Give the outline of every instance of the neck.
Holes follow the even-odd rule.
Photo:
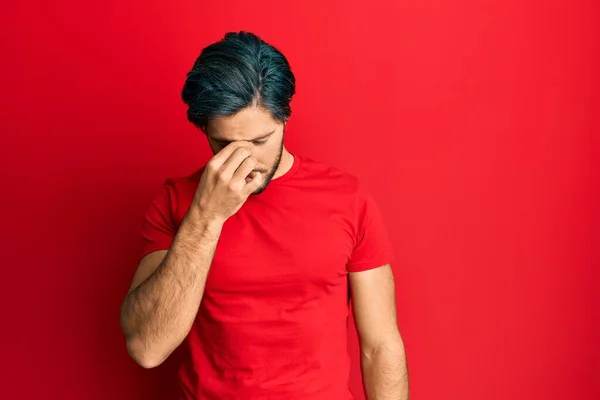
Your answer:
[[[294,158],[292,154],[287,151],[288,150],[284,147],[282,151],[281,159],[277,170],[272,179],[274,179],[278,178],[288,172],[291,168],[294,162]]]

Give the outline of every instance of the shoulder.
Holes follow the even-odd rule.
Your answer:
[[[204,166],[187,174],[183,175],[173,175],[166,178],[164,182],[164,186],[169,190],[173,192],[181,195],[190,192],[194,193],[204,170],[205,166]]]
[[[183,175],[175,175],[167,177],[163,182],[162,187],[158,192],[153,201],[154,208],[159,208],[162,213],[169,213],[178,225],[187,212],[191,204],[193,199],[205,166],[202,167],[187,174]]]
[[[336,201],[340,206],[352,211],[353,215],[363,218],[368,213],[378,212],[378,207],[377,202],[368,187],[368,183],[363,180],[356,175],[332,164],[307,157],[302,157],[302,163],[306,175],[310,177],[309,182],[311,187],[317,186],[321,188],[320,193],[323,194],[332,201]]]
[[[303,156],[301,158],[302,167],[298,177],[309,180],[319,182],[331,191],[342,192],[348,194],[356,194],[360,192],[361,188],[361,182],[357,176],[343,169],[328,162],[309,157]]]

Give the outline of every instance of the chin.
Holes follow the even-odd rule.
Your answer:
[[[266,178],[264,183],[263,184],[263,185],[253,192],[251,193],[254,195],[260,194],[261,193],[266,189],[272,178],[274,174],[274,171],[272,171]]]
[[[253,195],[257,195],[261,193],[265,190],[268,185],[269,182],[265,182],[263,185],[253,192],[252,193]]]

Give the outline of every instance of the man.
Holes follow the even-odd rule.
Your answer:
[[[295,78],[284,55],[251,33],[231,33],[203,50],[185,81],[182,97],[188,108],[188,119],[205,133],[214,156],[202,169],[187,177],[168,179],[145,216],[141,261],[122,307],[121,322],[131,357],[148,369],[161,364],[182,342],[187,354],[179,372],[182,399],[228,399],[343,400],[354,399],[348,388],[347,322],[350,297],[360,341],[362,374],[368,400],[408,400],[408,377],[403,343],[397,326],[393,277],[390,266],[392,250],[375,202],[354,177],[325,164],[289,152],[284,145],[284,128],[291,114],[290,103],[295,91]]]

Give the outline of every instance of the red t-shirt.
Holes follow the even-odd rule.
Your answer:
[[[349,313],[348,273],[366,270],[392,263],[392,249],[377,206],[355,177],[323,163],[295,155],[293,167],[284,175],[272,181],[261,194],[250,196],[238,212],[225,222],[208,275],[205,290],[195,322],[183,345],[187,346],[186,356],[179,373],[183,399],[247,400],[258,399],[303,400],[346,400],[354,399],[348,388],[349,358],[347,351],[347,320]],[[191,203],[203,169],[187,177],[169,179],[147,212],[143,230],[143,256],[153,251],[168,249],[179,226]]]

